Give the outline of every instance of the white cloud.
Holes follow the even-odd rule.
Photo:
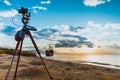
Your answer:
[[[109,32],[103,32],[101,36],[107,37],[105,36],[110,36],[112,34]]]
[[[112,28],[115,29],[120,29],[120,23],[107,23],[104,25],[104,29]]]
[[[109,28],[114,29],[120,29],[120,23],[113,23],[107,22],[106,24],[102,25],[93,21],[88,21],[87,26],[100,29],[102,30],[105,29],[111,29]]]
[[[98,39],[106,39],[104,38],[109,39],[107,37],[111,38],[115,38],[114,37],[119,35],[120,33],[118,29],[120,29],[120,23],[111,23],[113,22],[109,23],[111,22],[108,23],[108,22],[104,24],[97,23],[93,21],[88,21],[87,26],[85,28],[81,29],[77,29],[77,31],[73,32],[75,31],[70,30],[70,25],[64,25],[54,26],[51,28],[56,29],[59,31],[57,33],[53,34],[53,35],[58,37],[62,39],[62,37],[60,37],[60,36],[65,34],[81,36],[94,37]]]
[[[15,46],[16,41],[14,40],[14,36],[9,36],[5,34],[0,32],[0,38],[1,36],[0,43],[0,47],[1,47],[14,48]],[[9,45],[8,46],[8,44],[9,44]]]
[[[49,0],[47,1],[41,1],[41,4],[51,4],[51,1]]]
[[[87,26],[99,28],[103,27],[101,25],[92,21],[88,21]]]
[[[95,21],[88,21],[86,29],[88,26],[89,30],[89,33],[82,33],[81,35],[89,37],[93,37],[95,39],[93,40],[89,40],[92,41],[99,41],[97,40],[101,39],[105,45],[106,44],[108,43],[104,43],[106,39],[107,40],[113,40],[111,41],[116,42],[116,40],[120,40],[119,38],[120,32],[119,33],[120,27],[120,23],[116,23],[108,22],[104,24],[93,22]]]
[[[106,37],[114,35],[117,35],[119,33],[117,32],[104,32],[100,35],[103,37]]]
[[[12,5],[8,0],[4,0],[4,3],[9,6]]]
[[[0,11],[0,17],[2,17],[6,18],[16,16],[14,15],[18,14],[17,10],[12,9],[12,10]]]
[[[109,2],[112,0],[107,0]]]
[[[32,9],[34,9],[45,10],[46,12],[47,8],[46,7],[38,6],[33,6]]]
[[[77,31],[82,34],[83,33],[89,33],[90,32],[90,28],[86,27],[88,28],[85,28],[81,30]]]
[[[94,7],[98,5],[103,4],[107,2],[110,2],[112,0],[84,0],[83,2],[85,6],[89,6]]]
[[[70,32],[69,29],[69,25],[63,25],[57,26],[58,25],[54,26],[51,28],[59,30],[60,33],[63,34],[61,33],[66,33]]]
[[[0,23],[0,30],[3,29],[5,24],[1,22]]]
[[[59,30],[57,31],[59,32],[55,33],[57,36],[65,34],[76,35],[80,35],[85,33],[89,33],[91,31],[89,27],[87,27],[83,29],[79,29],[79,27],[78,30],[74,24],[73,26],[72,24],[73,28],[73,30],[70,29],[70,27],[71,25],[61,25],[57,26],[58,25],[54,26],[51,28]],[[74,31],[75,27],[77,30],[76,31]],[[78,27],[80,26],[77,26],[77,28]]]
[[[32,10],[34,11],[32,12],[37,13],[37,10],[35,9]]]
[[[32,8],[34,13],[35,13],[39,12],[36,10],[40,10],[47,11],[47,8],[46,7],[38,6],[33,6]]]
[[[54,41],[55,39],[55,41],[59,40],[57,41],[62,40],[70,40],[79,41],[79,39],[74,37],[68,37],[58,36],[60,35],[56,36],[55,35],[50,37],[49,38],[49,39]]]

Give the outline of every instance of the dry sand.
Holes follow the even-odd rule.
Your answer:
[[[120,80],[120,70],[108,68],[101,67],[90,65],[77,63],[67,62],[58,61],[46,59],[44,59],[45,62],[49,70],[49,71],[53,77],[54,79],[52,80]],[[20,62],[17,75],[17,79],[15,80],[51,80],[48,75],[43,65],[38,57],[29,57],[21,56]],[[4,54],[0,54],[0,80],[4,80],[8,69],[8,67],[10,63],[10,61],[12,57],[12,55]],[[15,60],[14,65],[12,67],[11,72],[9,76],[8,80],[13,80],[14,72],[15,71],[16,59]],[[16,57],[17,59],[17,56]]]

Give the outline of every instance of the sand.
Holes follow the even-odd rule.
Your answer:
[[[91,65],[79,63],[65,62],[52,60],[46,59],[44,59],[45,64],[46,64],[49,71],[53,78],[53,80],[120,80],[120,71],[119,69],[115,69],[102,67]],[[51,80],[49,76],[46,71],[46,70],[41,62],[41,60],[37,57],[29,57],[21,56],[20,62],[19,66],[16,80]],[[4,54],[0,54],[0,80],[4,80],[10,63],[11,59],[12,59],[12,55]],[[17,56],[16,57],[16,58],[12,67],[10,74],[8,78],[8,80],[13,80],[13,79],[15,68]]]

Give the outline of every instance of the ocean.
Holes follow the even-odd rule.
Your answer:
[[[88,64],[100,66],[105,67],[113,68],[120,69],[120,54],[97,54],[99,55],[95,54],[67,54],[69,53],[65,54],[61,54],[55,53],[54,56],[48,57],[46,57],[43,53],[42,56],[49,59],[64,61],[68,61],[77,63]]]

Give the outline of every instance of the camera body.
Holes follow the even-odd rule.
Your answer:
[[[30,12],[28,12],[28,9],[23,7],[21,7],[18,11],[19,14],[22,14],[22,20],[23,24],[28,24],[28,20],[31,20],[29,19],[30,15]]]
[[[20,7],[22,8],[18,10],[18,14],[19,13],[23,14],[28,13],[28,9],[23,7]]]

